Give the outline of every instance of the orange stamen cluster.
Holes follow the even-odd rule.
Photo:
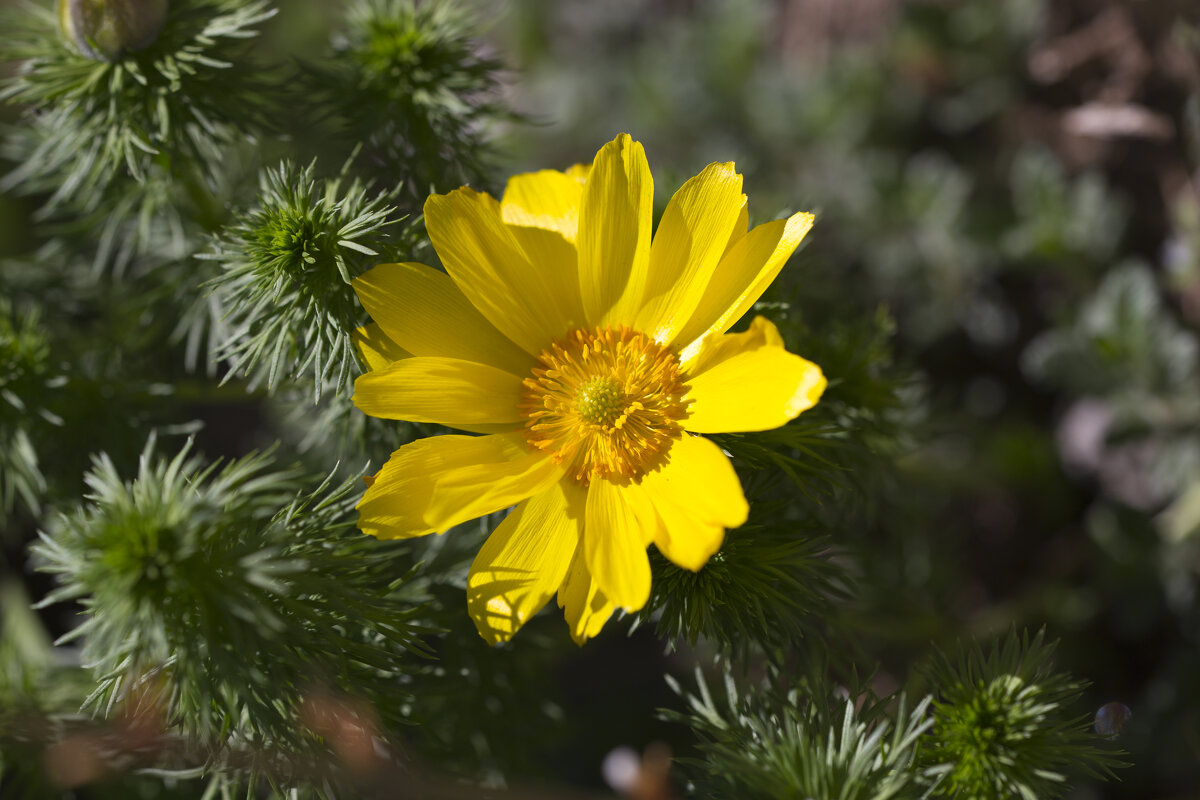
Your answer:
[[[682,381],[677,354],[641,333],[623,327],[576,330],[541,353],[531,378],[523,380],[526,390],[522,407],[526,415],[526,436],[531,445],[551,453],[568,475],[584,486],[598,478],[616,482],[635,480],[660,465],[673,440],[682,436],[681,420],[689,414],[683,398],[689,389]]]

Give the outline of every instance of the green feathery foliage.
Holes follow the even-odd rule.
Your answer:
[[[349,282],[367,268],[394,252],[387,239],[387,227],[398,221],[393,202],[398,189],[369,196],[370,187],[358,179],[348,180],[345,167],[340,177],[324,180],[314,178],[315,163],[301,169],[287,162],[263,172],[258,205],[212,240],[211,248],[199,258],[216,261],[222,271],[211,283],[213,360],[230,360],[229,376],[250,374],[252,388],[263,383],[270,392],[283,381],[310,376],[317,401],[324,387],[342,391],[357,368],[356,352],[350,334],[363,316]]]
[[[400,596],[407,576],[398,576],[387,546],[351,533],[357,481],[305,491],[305,480],[297,469],[274,469],[267,454],[252,455],[222,466],[189,456],[190,444],[169,461],[155,457],[153,436],[142,456],[137,479],[124,483],[110,460],[101,454],[86,479],[90,490],[86,504],[57,518],[33,550],[40,569],[57,575],[60,585],[42,605],[72,600],[83,603],[88,619],[59,641],[83,640],[82,659],[99,681],[84,707],[106,716],[149,697],[192,746],[208,752],[213,770],[240,748],[300,754],[319,746],[315,735],[298,721],[300,704],[315,696],[344,692],[369,704],[391,730],[403,722],[396,689],[407,656],[425,652],[420,638],[427,631],[413,621],[420,609]]]
[[[269,107],[260,68],[243,57],[247,40],[257,35],[257,27],[275,13],[265,0],[175,0],[156,40],[143,50],[123,53],[116,61],[93,60],[62,37],[52,9],[32,7],[6,11],[3,23],[7,33],[0,45],[0,60],[23,62],[20,70],[0,92],[0,99],[27,106],[25,124],[6,139],[3,154],[19,165],[0,181],[0,190],[47,194],[41,216],[84,215],[87,229],[99,229],[101,245],[94,258],[99,266],[126,250],[145,251],[155,222],[181,228],[195,218],[208,228],[217,226],[224,213],[211,197],[224,172],[222,161],[232,143],[269,127]]]
[[[0,709],[30,703],[37,699],[42,677],[49,672],[54,660],[52,644],[31,606],[29,597],[17,582],[5,581],[0,583],[0,673]]]
[[[429,423],[416,423],[370,417],[357,410],[349,392],[325,392],[315,405],[310,388],[296,385],[289,390],[282,389],[271,396],[267,407],[274,425],[281,430],[300,456],[315,469],[323,469],[333,463],[370,463],[369,473],[377,471],[398,448],[419,438],[444,432],[445,428]]]
[[[779,679],[742,691],[738,689],[739,682],[726,668],[723,695],[719,700],[697,670],[697,693],[683,692],[673,680],[671,685],[688,701],[687,715],[668,713],[668,717],[688,723],[698,734],[704,759],[686,761],[699,796],[718,798],[836,798],[840,800],[895,800],[920,797],[922,788],[915,765],[919,741],[930,725],[928,697],[909,710],[904,695],[878,699],[864,688],[836,691],[822,679],[811,678],[790,685]]]
[[[673,565],[655,549],[650,556],[653,573],[651,597],[639,620],[656,620],[656,631],[670,643],[685,640],[694,645],[702,637],[730,651],[794,646],[831,612],[831,600],[844,595],[843,570],[830,559],[832,547],[828,536],[811,535],[800,522],[790,522],[779,514],[787,509],[779,504],[756,503],[751,506],[752,518],[743,527],[727,532],[722,547],[698,573]]]
[[[48,410],[45,398],[48,383],[52,382],[49,346],[36,314],[18,312],[6,298],[0,298],[0,523],[13,511],[18,498],[28,511],[37,512],[40,506],[40,498],[46,487],[46,481],[39,467],[39,458],[31,433],[34,429],[60,424],[60,420]]]
[[[995,642],[986,656],[978,643],[963,645],[953,660],[939,651],[925,675],[936,696],[933,705],[932,745],[922,756],[935,780],[932,796],[984,800],[1047,800],[1063,796],[1069,788],[1067,780],[1070,774],[1111,775],[1111,769],[1121,763],[1116,753],[1098,748],[1099,738],[1089,730],[1091,716],[1075,716],[1069,707],[1080,698],[1084,684],[1054,669],[1054,643],[1046,643],[1043,630],[1031,638],[1011,632],[1002,642]]]
[[[346,12],[346,27],[334,37],[332,57],[321,63],[306,65],[306,80],[339,135],[347,141],[364,145],[364,164],[369,164],[373,177],[405,184],[409,203],[420,204],[430,191],[448,191],[463,184],[478,184],[485,178],[486,123],[507,116],[496,102],[498,61],[481,54],[479,42],[472,37],[474,26],[462,8],[452,3],[418,3],[411,0],[355,0]]]

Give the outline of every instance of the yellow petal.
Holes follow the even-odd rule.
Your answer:
[[[728,359],[732,358],[745,350],[764,347],[785,348],[785,343],[776,326],[764,317],[755,317],[748,330],[743,333],[708,337],[703,340],[703,346],[695,349],[688,360],[681,365],[684,372],[690,375],[697,375]]]
[[[354,404],[368,415],[384,418],[437,423],[453,427],[497,423],[512,423],[514,428],[523,418],[518,407],[522,394],[522,379],[495,367],[470,361],[436,357],[414,357],[389,364],[386,368],[362,375],[355,382]]]
[[[748,213],[748,198],[744,193],[742,196],[742,202],[737,219],[722,255],[722,259],[727,255],[732,248],[738,241],[746,236],[748,229],[749,218]]]
[[[737,476],[729,460],[714,442],[698,437],[684,436],[673,444],[667,463],[662,469],[646,474],[642,484],[658,515],[660,523],[655,534],[654,542],[662,554],[678,566],[695,571],[699,570],[721,546],[725,529],[738,527],[745,522],[749,508]]]
[[[434,436],[411,443],[394,452],[382,469],[369,482],[369,488],[358,505],[360,527],[364,532],[382,539],[406,538],[435,532],[441,533],[458,524],[511,506],[549,487],[561,478],[562,470],[544,453],[529,450],[521,433],[477,437],[456,435]]]
[[[582,196],[582,183],[568,174],[552,170],[544,170],[538,172],[515,175],[508,181],[501,203],[501,211],[504,222],[511,225],[542,228],[555,231],[569,242],[575,242]]]
[[[689,366],[689,398],[693,400],[684,427],[688,430],[701,433],[735,432],[768,430],[783,425],[816,403],[825,388],[826,380],[818,366],[785,350],[777,328],[764,318],[757,316],[747,332],[719,336],[704,349],[712,348],[712,356],[702,350]]]
[[[481,636],[491,644],[506,641],[529,619],[538,612],[562,585],[580,540],[583,517],[583,490],[571,483],[561,481],[523,502],[489,536],[471,566],[467,586],[468,609]]]
[[[734,229],[743,200],[741,175],[736,173],[732,163],[713,163],[684,184],[674,195],[665,210],[653,239],[643,303],[634,327],[651,335],[657,342],[670,343],[690,318],[700,301]]]
[[[449,276],[430,267],[415,263],[379,264],[354,281],[353,286],[365,309],[390,339],[413,355],[448,357],[488,364],[522,376],[527,375],[536,361],[505,337],[475,309]]]
[[[600,589],[614,604],[632,612],[642,608],[649,596],[651,577],[646,547],[653,537],[656,520],[641,487],[636,485],[619,486],[604,480],[595,480],[588,486],[584,543],[587,566]]]
[[[642,301],[647,273],[652,232],[653,181],[642,146],[624,133],[598,151],[584,186],[577,241],[579,278],[584,310],[590,325],[633,324]]]
[[[564,172],[565,174],[578,182],[582,185],[586,183],[587,178],[591,170],[591,164],[574,164]]]
[[[559,303],[556,313],[558,323],[564,327],[554,338],[560,338],[568,331],[587,326],[579,290],[576,251],[574,245],[558,232],[544,228],[509,225],[508,229],[533,264],[553,265],[553,269],[544,270],[541,274],[546,289]]]
[[[598,634],[616,607],[611,603],[600,589],[588,570],[583,547],[578,547],[565,581],[558,593],[558,606],[564,609],[564,616],[570,628],[572,638],[579,645]]]
[[[713,273],[702,298],[693,315],[675,339],[682,348],[685,359],[698,346],[700,337],[721,335],[741,318],[762,295],[812,226],[814,219],[813,214],[799,213],[785,220],[778,220],[757,226],[730,246]]]
[[[501,217],[499,205],[493,198],[464,187],[445,195],[431,195],[425,203],[426,226],[431,240],[448,273],[466,297],[497,329],[527,352],[535,356],[548,347],[554,338],[563,336],[571,326],[571,310],[581,307],[574,274],[563,275],[558,264],[531,261]]]
[[[386,335],[376,322],[356,329],[351,334],[351,338],[362,361],[368,371],[372,371],[384,368],[391,363],[412,356]]]

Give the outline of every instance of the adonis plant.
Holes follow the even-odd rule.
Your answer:
[[[1197,746],[1200,488],[1200,207],[1193,179],[1200,142],[1200,24],[1188,9],[1029,2],[652,3],[431,0],[21,0],[0,5],[0,792],[17,798],[532,797],[911,799],[1186,798],[1200,782]]]

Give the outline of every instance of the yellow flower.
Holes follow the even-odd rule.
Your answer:
[[[506,641],[556,594],[577,643],[597,634],[616,607],[635,612],[647,602],[651,580],[647,547],[652,541],[672,563],[698,571],[721,545],[725,529],[743,524],[749,511],[738,478],[719,446],[694,434],[767,430],[784,424],[816,403],[827,383],[818,366],[786,351],[776,326],[759,316],[744,333],[725,333],[761,295],[812,225],[812,214],[798,214],[747,230],[746,197],[732,163],[713,163],[678,189],[652,236],[652,179],[642,146],[623,133],[600,150],[590,167],[516,175],[499,201],[465,187],[429,198],[424,209],[429,236],[447,272],[412,263],[378,265],[353,285],[375,323],[359,330],[359,345],[370,370],[356,381],[354,403],[368,415],[444,425],[483,436],[434,436],[399,448],[373,480],[358,507],[362,531],[381,538],[413,537],[445,530],[485,514],[517,506],[487,539],[471,566],[467,587],[469,613],[488,642]]]

